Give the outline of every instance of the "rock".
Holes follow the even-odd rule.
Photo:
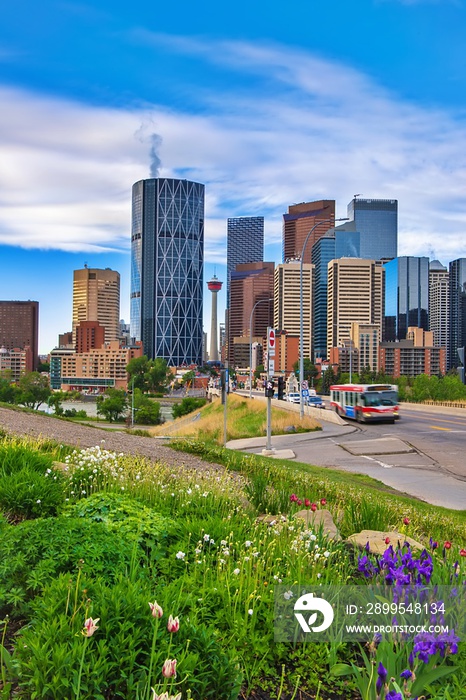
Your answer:
[[[340,535],[330,512],[328,509],[319,509],[314,512],[309,509],[304,509],[294,514],[293,518],[302,518],[306,523],[307,527],[315,532],[322,528],[323,533],[329,538],[337,541],[341,539]]]
[[[284,432],[287,433],[295,433],[297,432],[296,427],[297,426],[291,425],[284,427]]]
[[[382,554],[391,544],[394,548],[401,547],[406,541],[412,549],[420,550],[425,549],[423,545],[412,538],[401,533],[394,531],[389,532],[387,531],[364,530],[348,537],[347,542],[364,550],[368,541],[369,543],[369,551],[376,554]]]

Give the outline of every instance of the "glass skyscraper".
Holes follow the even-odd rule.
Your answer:
[[[137,340],[142,340],[144,352],[150,359],[164,358],[171,367],[202,362],[203,327],[203,268],[204,246],[204,185],[184,180],[165,178],[155,178],[139,181],[133,185],[132,195],[131,274],[131,336]]]
[[[231,274],[235,269],[236,265],[257,262],[262,262],[264,257],[264,217],[260,216],[243,216],[245,217],[227,218],[227,306],[230,307],[230,288]]]
[[[459,258],[449,263],[450,282],[449,297],[449,339],[447,363],[447,369],[460,366],[460,359],[457,352],[458,348],[466,346],[466,258]]]
[[[347,205],[347,216],[351,219],[340,226],[336,230],[356,231],[360,232],[360,257],[365,259],[380,260],[390,260],[397,257],[398,200],[366,199],[355,198]]]
[[[342,231],[331,229],[312,246],[312,262],[315,266],[314,289],[313,330],[313,354],[314,358],[320,357],[325,359],[327,355],[327,308],[328,276],[328,264],[331,260],[346,257],[360,258],[360,236],[358,232]]]
[[[416,327],[429,330],[428,304],[429,300],[429,259],[425,257],[403,256],[390,261],[385,264],[385,308],[384,341],[405,340],[408,327]]]

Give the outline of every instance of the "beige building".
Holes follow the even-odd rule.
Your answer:
[[[287,263],[278,265],[275,269],[274,278],[274,327],[277,332],[284,331],[291,336],[300,336],[300,262],[291,261]],[[314,280],[314,265],[303,263],[303,358],[310,358],[312,347],[312,303]]]
[[[120,347],[118,340],[105,344],[99,348],[93,348],[84,353],[76,353],[69,350],[57,348],[51,352],[51,367],[50,372],[52,388],[67,391],[76,390],[94,392],[103,392],[107,388],[127,389],[127,376],[126,367],[130,360],[143,355],[142,343],[129,347]]]
[[[448,339],[449,307],[449,270],[438,261],[435,260],[430,262],[429,269],[429,329],[434,333],[434,346],[447,348]]]
[[[358,351],[358,363],[359,367],[358,372],[368,368],[372,371],[378,371],[379,349],[379,345],[381,341],[381,328],[380,324],[366,324],[354,321],[351,325],[350,345]]]
[[[351,337],[351,323],[377,325],[381,330],[384,311],[384,277],[385,271],[382,265],[372,260],[356,258],[342,258],[328,262],[327,350],[330,358],[331,348],[345,345]]]
[[[76,327],[80,322],[89,321],[98,321],[105,329],[105,342],[118,341],[120,331],[120,274],[108,268],[104,269],[89,268],[85,265],[84,269],[73,271],[73,298],[72,321],[73,345],[76,346]]]
[[[23,348],[13,348],[9,350],[2,346],[0,349],[0,374],[15,382],[19,380],[22,375],[28,372],[32,372],[34,368],[33,365],[33,353],[30,347],[26,346]]]

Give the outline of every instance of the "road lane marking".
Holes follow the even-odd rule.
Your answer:
[[[445,431],[449,431],[450,433],[451,429],[449,428],[438,426],[430,426],[431,429]]]

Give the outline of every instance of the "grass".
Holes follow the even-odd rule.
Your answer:
[[[201,437],[205,441],[219,444],[223,443],[224,417],[224,406],[217,400],[188,415],[176,420],[168,426],[157,426],[149,430],[151,435],[162,435],[167,434],[167,428],[170,435],[180,437]],[[227,410],[227,440],[256,437],[266,434],[266,406],[265,402],[231,394],[228,399]],[[294,427],[295,432],[307,432],[321,430],[320,424],[314,419],[306,416],[301,420],[298,414],[278,408],[272,407],[272,415],[271,430],[274,435],[284,434],[290,426]]]

